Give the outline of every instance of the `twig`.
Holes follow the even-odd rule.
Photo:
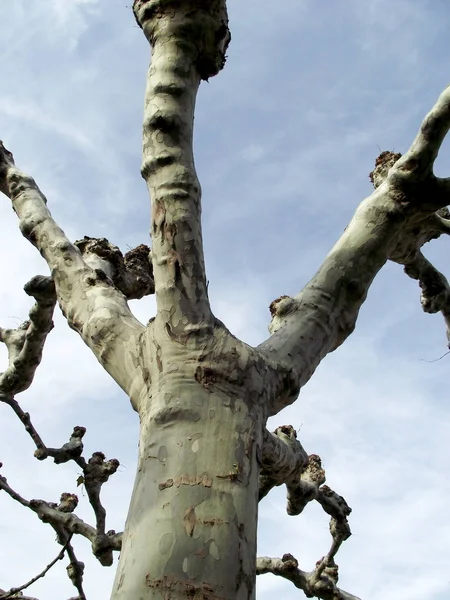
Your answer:
[[[70,580],[77,590],[79,594],[79,600],[87,600],[83,588],[83,579],[85,564],[77,559],[74,551],[72,546],[68,541],[67,548],[67,552],[71,561],[67,567],[67,573]]]
[[[63,559],[65,553],[69,546],[72,535],[70,536],[57,556],[45,567],[43,571],[33,578],[26,583],[18,587],[12,588],[9,591],[0,593],[0,600],[10,598],[25,589],[29,587],[34,583],[41,578],[43,578],[46,574],[58,561]]]

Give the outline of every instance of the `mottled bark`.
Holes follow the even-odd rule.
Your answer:
[[[450,124],[450,89],[444,91],[406,155],[381,153],[371,177],[376,189],[358,208],[353,219],[312,280],[296,298],[283,296],[272,303],[271,337],[256,350],[236,339],[212,313],[208,298],[201,229],[201,189],[195,170],[192,144],[195,101],[200,82],[220,72],[230,37],[225,0],[134,0],[134,13],[153,50],[148,74],[144,109],[142,174],[150,192],[152,251],[143,245],[125,256],[105,239],[86,238],[72,244],[52,218],[37,184],[15,166],[11,153],[0,145],[0,190],[10,197],[24,236],[39,249],[49,265],[59,304],[71,327],[78,332],[106,370],[128,394],[141,419],[138,468],[124,536],[105,531],[105,512],[99,497],[100,487],[118,466],[97,452],[88,463],[81,458],[83,430],[77,427],[68,443],[60,448],[47,448],[11,394],[28,387],[35,372],[31,367],[14,380],[14,386],[0,390],[34,439],[37,458],[53,457],[57,463],[73,459],[82,467],[86,488],[96,516],[96,528],[86,524],[73,514],[75,495],[65,495],[58,506],[41,500],[26,501],[0,476],[0,488],[54,527],[60,538],[76,532],[90,539],[103,564],[111,564],[113,550],[122,550],[112,596],[113,600],[211,598],[226,600],[253,600],[256,574],[270,572],[287,578],[310,596],[332,600],[357,598],[337,588],[336,551],[350,533],[347,520],[350,510],[344,499],[324,485],[325,475],[319,456],[306,454],[291,426],[280,427],[272,434],[266,430],[266,419],[293,401],[325,355],[338,347],[352,332],[371,283],[388,259],[404,265],[407,273],[421,283],[425,311],[441,311],[449,320],[449,289],[446,279],[420,253],[422,244],[450,230],[449,216],[441,211],[450,198],[450,180],[434,177],[432,166]],[[257,501],[282,483],[287,488],[287,513],[297,515],[315,499],[331,517],[332,547],[311,573],[301,571],[291,554],[280,559],[256,558]],[[32,329],[0,333],[9,349],[13,369],[40,361],[43,343],[51,325],[50,304],[38,311],[45,316],[37,338]],[[144,327],[132,316],[126,301],[156,292],[157,315]],[[77,585],[81,570],[74,559],[73,579]]]
[[[282,296],[271,304],[272,321],[270,327],[271,337],[259,347],[275,361],[289,367],[298,374],[300,388],[308,381],[323,358],[344,342],[354,329],[360,308],[365,300],[370,286],[377,273],[389,259],[405,264],[414,260],[424,242],[443,233],[448,233],[449,225],[438,212],[450,202],[450,185],[448,180],[437,178],[432,171],[440,146],[450,126],[450,86],[441,95],[436,104],[424,120],[417,136],[407,153],[402,156],[387,152],[381,153],[371,177],[377,189],[361,203],[347,228],[312,279],[296,297]],[[272,415],[297,398],[294,393],[289,399],[278,399],[270,409]]]
[[[145,329],[132,314],[128,307],[125,296],[114,285],[102,269],[93,269],[83,258],[79,249],[69,241],[62,230],[53,219],[47,207],[47,200],[33,179],[15,166],[12,154],[0,142],[0,190],[11,199],[13,208],[19,218],[21,233],[39,250],[49,266],[56,291],[58,302],[71,328],[78,332],[102,365],[130,397],[135,407],[137,400],[137,390],[142,388],[142,374],[136,367],[138,360],[139,337]]]

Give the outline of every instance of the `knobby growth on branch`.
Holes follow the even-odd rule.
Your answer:
[[[355,215],[310,282],[294,297],[282,296],[271,303],[270,337],[256,349],[235,338],[214,315],[209,302],[201,228],[201,190],[194,164],[193,129],[196,96],[201,82],[214,76],[223,68],[230,36],[225,0],[134,0],[133,12],[151,47],[153,60],[148,72],[143,125],[142,175],[150,192],[152,249],[143,244],[124,255],[109,240],[86,237],[72,244],[48,211],[46,198],[33,179],[16,166],[12,154],[0,142],[0,190],[10,199],[24,237],[40,251],[50,268],[51,277],[34,277],[24,288],[36,301],[27,322],[14,330],[0,329],[0,340],[8,346],[9,365],[0,378],[0,400],[11,407],[34,442],[36,459],[52,458],[58,464],[74,461],[82,471],[81,479],[95,515],[95,527],[85,523],[74,514],[78,499],[74,493],[62,493],[59,503],[24,499],[1,475],[0,489],[53,527],[62,549],[57,558],[26,584],[0,594],[3,599],[22,592],[62,557],[69,556],[68,575],[83,600],[83,565],[74,554],[72,539],[76,533],[90,540],[94,554],[102,565],[111,565],[114,551],[122,550],[113,598],[120,600],[157,594],[176,597],[253,597],[254,575],[268,573],[286,578],[308,596],[329,600],[357,600],[339,588],[336,553],[351,533],[347,519],[351,511],[345,500],[325,484],[325,473],[318,455],[307,455],[291,426],[282,426],[271,434],[266,428],[267,419],[294,401],[323,358],[342,344],[352,332],[373,279],[388,259],[404,266],[406,274],[420,283],[422,308],[428,313],[443,312],[450,345],[450,287],[445,277],[422,254],[423,244],[450,232],[450,178],[435,177],[433,165],[450,126],[450,88],[445,89],[426,118],[407,153],[381,152],[370,178],[376,190],[358,206]],[[90,348],[101,365],[125,391],[142,422],[137,482],[124,535],[106,529],[106,513],[100,498],[101,487],[120,465],[97,451],[87,461],[83,456],[84,427],[75,427],[67,443],[57,449],[46,445],[15,397],[29,387],[41,359],[56,300],[70,325]],[[256,532],[250,518],[256,513],[256,503],[278,485],[286,485],[288,515],[300,515],[310,501],[318,501],[330,518],[331,547],[311,572],[301,570],[292,554],[256,559]],[[133,316],[127,301],[155,293],[158,314],[145,326]],[[142,516],[151,524],[173,529],[159,531],[162,551],[152,555]],[[229,541],[239,554],[234,583],[215,563],[228,559]],[[221,520],[218,505],[226,497],[231,511]],[[156,574],[135,562],[144,553]],[[147,470],[151,475],[153,504],[148,501]],[[159,517],[152,522],[148,516],[161,501]],[[159,518],[169,505],[177,518]],[[208,542],[212,526],[219,524],[213,545]],[[154,565],[166,551],[171,559]]]
[[[10,406],[22,424],[36,446],[35,456],[39,461],[51,457],[57,465],[73,460],[81,469],[83,474],[78,484],[83,483],[96,518],[96,527],[87,524],[74,514],[79,499],[74,493],[62,493],[58,503],[34,499],[28,501],[12,488],[4,476],[0,474],[0,490],[8,494],[12,499],[33,511],[42,522],[50,524],[57,534],[57,540],[63,547],[56,558],[44,568],[42,572],[24,584],[6,591],[0,590],[0,599],[15,597],[42,577],[60,560],[66,555],[70,558],[66,573],[78,592],[78,600],[86,600],[83,588],[84,564],[77,559],[71,541],[74,534],[80,534],[91,541],[94,554],[102,565],[109,566],[113,561],[112,552],[121,548],[121,535],[112,530],[105,532],[106,512],[100,500],[101,487],[118,468],[119,462],[115,459],[106,461],[102,452],[95,452],[87,462],[82,455],[83,449],[82,439],[86,431],[84,427],[75,427],[69,441],[59,448],[47,447],[33,424],[29,413],[23,411],[15,395],[26,390],[32,383],[36,370],[41,361],[44,344],[47,336],[53,327],[52,317],[56,299],[55,289],[52,279],[48,277],[36,276],[27,283],[24,288],[27,294],[35,298],[35,303],[29,313],[29,319],[15,329],[0,329],[0,340],[7,346],[9,367],[0,375],[0,402]]]

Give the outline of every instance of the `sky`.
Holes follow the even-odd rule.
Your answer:
[[[368,175],[380,150],[406,151],[422,120],[448,82],[450,4],[444,0],[281,0],[228,0],[232,39],[224,72],[201,87],[197,105],[195,141],[196,163],[203,190],[203,233],[210,295],[214,312],[240,339],[256,345],[268,337],[269,303],[282,294],[295,294],[305,285],[343,231],[360,201],[372,192]],[[431,363],[447,351],[443,319],[421,313],[418,284],[407,278],[399,265],[387,264],[375,280],[353,335],[322,363],[295,403],[269,422],[272,428],[291,422],[307,452],[321,455],[329,483],[354,509],[349,519],[353,534],[338,554],[341,587],[366,600],[444,600],[450,596],[450,522],[449,511],[450,410],[447,387],[450,356]],[[84,236],[106,237],[124,250],[149,241],[149,199],[140,173],[141,121],[149,47],[124,0],[0,0],[0,135],[22,169],[33,176],[47,197],[50,210],[72,241]],[[136,465],[138,422],[128,400],[56,310],[55,329],[49,336],[33,386],[17,398],[49,447],[65,444],[75,424],[86,426],[86,455],[98,450],[121,461],[119,472],[102,488],[108,528],[123,529]],[[0,588],[16,587],[41,571],[59,552],[52,529],[5,495],[0,493]],[[259,555],[279,556],[288,552],[296,556],[302,569],[310,570],[329,548],[328,520],[318,505],[309,505],[299,517],[287,517],[282,487],[260,502]],[[76,491],[77,467],[35,461],[32,442],[8,406],[0,406],[0,462],[10,485],[24,497],[57,501],[62,491]],[[37,251],[22,237],[8,198],[0,197],[0,326],[15,327],[26,319],[31,302],[21,288],[34,274],[49,272]],[[90,544],[77,538],[74,548],[86,564],[85,585],[88,600],[108,600],[115,569],[102,567],[91,557]],[[28,592],[41,600],[60,600],[74,595],[62,561]],[[278,594],[289,600],[305,597],[288,582],[266,574],[258,578],[258,599],[268,600]],[[423,252],[444,272],[450,273],[446,260],[450,240],[442,239],[427,245]],[[154,301],[149,298],[130,304],[137,317],[145,323],[155,313]],[[450,145],[445,142],[436,166],[437,175],[450,176]],[[87,499],[78,488],[81,517],[93,522]],[[0,363],[6,367],[6,350],[0,347]]]

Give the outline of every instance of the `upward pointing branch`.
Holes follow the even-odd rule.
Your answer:
[[[438,235],[446,224],[437,212],[450,203],[450,179],[438,179],[433,172],[433,165],[443,140],[450,127],[450,87],[447,87],[424,120],[410,149],[402,156],[387,152],[381,153],[371,177],[376,188],[372,195],[361,203],[345,231],[316,273],[300,294],[292,298],[284,296],[272,302],[271,337],[260,346],[261,350],[297,374],[299,389],[307,382],[323,358],[344,342],[354,329],[360,308],[365,300],[374,277],[389,259],[405,265],[415,261],[422,244]],[[288,397],[280,397],[269,410],[275,414],[296,397],[297,389]]]
[[[229,39],[228,23],[225,0],[212,0],[208,4],[201,0],[135,0],[133,8],[138,23],[142,28],[152,48],[152,60],[148,75],[144,113],[142,174],[147,183],[152,201],[152,251],[156,298],[159,315],[165,321],[172,320],[172,329],[183,329],[187,323],[196,324],[209,320],[211,315],[207,292],[201,229],[201,190],[195,169],[193,153],[193,124],[196,95],[201,81],[215,75],[223,67],[225,52]],[[184,324],[174,320],[174,307],[179,307]]]

